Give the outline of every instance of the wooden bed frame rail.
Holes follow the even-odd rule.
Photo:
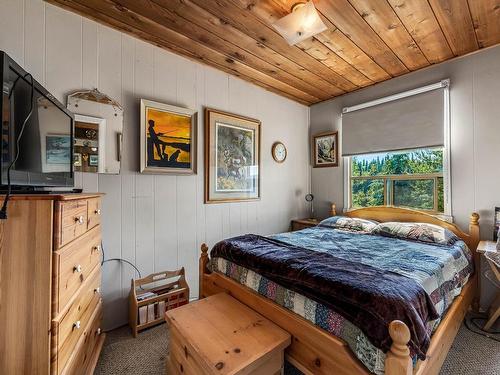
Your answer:
[[[199,262],[199,271],[200,299],[224,291],[261,314],[291,334],[292,342],[286,351],[287,360],[307,375],[325,375],[334,373],[339,375],[362,374],[370,374],[366,368],[356,357],[343,340],[330,334],[303,318],[220,273],[211,273],[208,268],[209,258],[207,245],[202,244]],[[432,337],[426,360],[417,362],[417,366],[413,368],[408,345],[410,338],[410,331],[406,324],[397,320],[390,322],[388,329],[393,344],[386,354],[385,365],[385,375],[430,375],[438,374],[455,337],[472,302],[477,306],[477,271],[470,279],[449,309]],[[479,242],[479,216],[476,212],[471,215],[468,233],[461,231],[459,227],[429,214],[408,209],[389,207],[370,207],[347,212],[346,216],[376,220],[381,222],[396,221],[422,222],[438,225],[450,230],[466,242],[473,254],[475,266],[479,264],[476,249]]]

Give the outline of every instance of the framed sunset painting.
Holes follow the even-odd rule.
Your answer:
[[[141,99],[141,173],[196,174],[196,128],[197,124],[196,117],[196,111],[143,99]]]
[[[253,119],[216,110],[205,108],[205,203],[214,203],[255,200],[260,198],[260,121]]]

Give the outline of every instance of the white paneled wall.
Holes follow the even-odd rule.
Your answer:
[[[280,97],[226,74],[183,58],[38,0],[0,0],[0,24],[5,32],[0,33],[0,47],[30,72],[64,104],[67,94],[75,90],[97,88],[121,102],[125,108],[123,156],[120,175],[77,174],[75,185],[86,190],[106,193],[103,205],[103,242],[106,258],[124,258],[137,265],[142,274],[185,266],[193,298],[198,294],[197,262],[201,243],[212,245],[223,238],[249,232],[267,234],[286,230],[291,219],[305,214],[307,210],[303,197],[309,189],[308,108]],[[202,110],[205,105],[260,119],[262,123],[261,161],[262,199],[257,202],[203,205],[203,119]],[[198,174],[193,176],[139,175],[139,101],[140,97],[198,109]],[[106,329],[121,325],[127,322],[127,297],[134,271],[126,264],[110,262],[104,265],[103,284]],[[283,164],[274,163],[270,153],[272,142],[282,140],[288,148],[288,160]]]
[[[450,78],[451,165],[452,214],[456,223],[466,230],[471,212],[476,211],[482,216],[480,221],[482,238],[487,239],[492,238],[494,207],[500,205],[499,184],[500,186],[500,174],[496,173],[500,164],[499,142],[500,138],[500,127],[497,122],[500,117],[500,107],[497,102],[500,95],[500,46],[494,46],[460,58],[445,62],[327,101],[311,106],[311,132],[316,133],[328,130],[341,130],[341,115],[343,107],[354,105]],[[343,165],[338,168],[315,168],[312,173],[312,188],[319,213],[322,217],[327,214],[330,202],[336,202],[339,209],[343,208],[344,186]]]
[[[494,217],[494,206],[500,206],[500,196],[499,192],[500,180],[499,168],[500,164],[500,128],[499,124],[500,112],[500,46],[495,46],[481,51],[411,73],[338,98],[320,103],[311,107],[311,132],[316,133],[334,129],[341,130],[341,115],[343,107],[354,105],[450,78],[451,162],[451,174],[452,214],[456,223],[463,229],[467,229],[471,212],[480,213],[481,239],[491,239],[493,234]],[[338,168],[317,168],[312,171],[311,183],[317,210],[320,216],[326,216],[331,202],[337,202],[337,209],[342,209],[344,193],[344,173],[342,165]],[[482,304],[487,307],[494,296],[495,287],[483,276],[482,293]]]

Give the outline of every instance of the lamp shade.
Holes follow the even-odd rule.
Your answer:
[[[294,45],[306,39],[326,30],[327,26],[323,22],[314,6],[313,2],[310,1],[294,10],[288,15],[280,19],[274,23],[272,25],[281,36],[287,41],[289,45]]]

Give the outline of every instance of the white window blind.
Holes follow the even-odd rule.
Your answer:
[[[420,89],[412,90],[417,93],[403,94],[388,98],[345,109],[342,118],[342,155],[347,156],[401,150],[406,150],[422,148],[441,147],[445,145],[445,90],[448,82]]]

